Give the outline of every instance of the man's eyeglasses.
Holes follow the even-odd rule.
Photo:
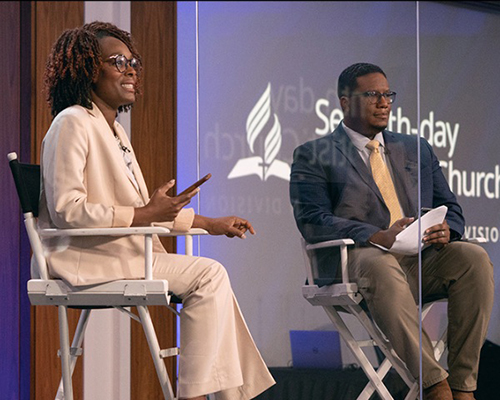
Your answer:
[[[108,61],[112,62],[120,73],[124,73],[127,69],[129,65],[137,72],[139,71],[140,65],[140,61],[135,58],[130,59],[130,60],[125,57],[124,55],[118,54],[119,55],[114,55],[109,57],[106,61]]]
[[[362,96],[368,99],[368,100],[370,104],[375,104],[381,101],[381,100],[383,96],[387,103],[391,104],[395,101],[396,97],[396,92],[390,91],[389,92],[381,93],[377,91],[366,91],[368,92],[359,93],[355,93],[351,95],[354,96]]]

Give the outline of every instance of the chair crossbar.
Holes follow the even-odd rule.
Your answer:
[[[172,348],[164,349],[160,351],[160,356],[161,358],[165,358],[179,355],[180,354],[179,349],[178,347],[174,347]]]
[[[373,340],[359,340],[357,342],[360,347],[372,347],[377,346],[377,343]]]
[[[128,316],[132,319],[140,323],[141,323],[140,318],[135,314],[126,308],[121,306],[115,306],[114,308]]]
[[[81,347],[77,348],[73,347],[70,347],[70,355],[73,356],[80,356],[83,354],[83,350]],[[61,357],[61,351],[60,348],[57,352],[58,357]]]

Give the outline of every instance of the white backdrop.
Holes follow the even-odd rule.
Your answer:
[[[486,246],[494,262],[499,259],[498,234],[499,177],[497,150],[499,146],[496,103],[499,84],[495,79],[500,51],[499,16],[431,2],[420,3],[420,35],[417,40],[416,3],[407,2],[199,2],[199,138],[196,129],[196,32],[194,3],[179,3],[178,82],[179,185],[183,187],[210,171],[212,179],[201,188],[200,213],[211,216],[236,214],[250,219],[259,233],[242,241],[210,236],[201,240],[201,254],[221,261],[228,270],[237,296],[252,333],[269,366],[286,366],[291,361],[289,331],[296,329],[314,330],[331,328],[322,310],[313,308],[301,296],[304,273],[299,237],[288,198],[288,176],[293,150],[297,145],[330,132],[342,118],[336,92],[337,77],[344,68],[355,62],[370,62],[381,66],[387,74],[392,89],[398,93],[389,128],[408,134],[418,134],[420,110],[421,132],[432,144],[464,210],[470,235],[476,236],[479,231],[490,241]],[[499,343],[498,309],[495,305],[489,338]],[[468,151],[471,141],[476,150],[472,156]],[[421,85],[416,86],[419,72]]]

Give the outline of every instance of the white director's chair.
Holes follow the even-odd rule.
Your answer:
[[[368,400],[376,391],[382,400],[394,400],[383,381],[392,366],[408,387],[408,392],[404,400],[416,400],[419,396],[419,382],[412,377],[405,364],[396,354],[390,343],[361,305],[363,298],[359,291],[356,283],[350,282],[347,269],[348,259],[347,246],[355,243],[350,239],[341,239],[312,244],[308,244],[302,240],[306,261],[307,284],[303,286],[302,291],[304,298],[315,306],[321,306],[326,312],[369,380],[357,400]],[[340,264],[342,275],[342,282],[319,287],[314,284],[315,269],[314,252],[319,249],[331,248],[338,247],[340,252]],[[354,316],[368,333],[370,340],[357,340],[342,318],[340,312],[346,312]],[[447,330],[445,330],[437,341],[433,342],[435,358],[439,361],[445,350]],[[363,349],[378,347],[385,358],[377,367],[369,359]],[[422,318],[425,318],[433,303],[426,303],[422,308]]]
[[[153,254],[152,247],[153,235],[166,236],[178,236],[182,235],[186,237],[186,254],[192,255],[192,236],[207,234],[203,229],[192,229],[187,232],[173,232],[166,228],[160,227],[109,228],[101,229],[49,229],[39,230],[37,226],[38,208],[40,193],[40,165],[18,163],[16,153],[9,153],[8,157],[22,208],[26,228],[33,253],[32,276],[27,285],[28,295],[32,305],[53,305],[58,307],[60,343],[59,355],[61,359],[62,376],[55,400],[73,400],[72,376],[78,356],[82,354],[82,344],[91,309],[114,308],[124,313],[140,323],[143,327],[165,400],[176,400],[163,358],[178,355],[178,348],[160,349],[157,337],[148,309],[152,305],[166,306],[178,315],[177,311],[169,305],[171,296],[167,280],[153,280],[152,265]],[[71,287],[59,279],[49,278],[41,237],[98,236],[104,235],[115,236],[138,235],[144,236],[145,254],[145,280],[119,280],[80,289]],[[69,341],[69,335],[67,311],[68,307],[82,309],[79,321],[71,345]],[[138,316],[130,311],[128,307],[137,307]]]

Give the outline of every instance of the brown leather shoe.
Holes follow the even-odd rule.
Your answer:
[[[423,394],[423,400],[454,400],[452,392],[446,379],[428,388],[424,389]]]
[[[455,390],[452,390],[453,400],[475,400],[474,393],[472,392],[467,392]]]

